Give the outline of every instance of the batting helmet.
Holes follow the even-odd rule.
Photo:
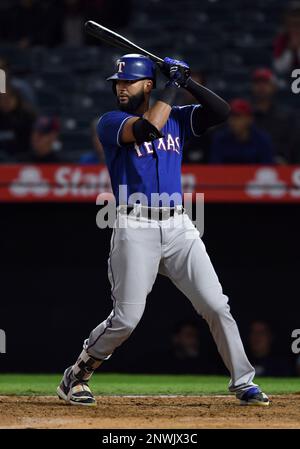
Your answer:
[[[126,54],[117,60],[116,65],[118,70],[114,74],[107,79],[108,81],[123,80],[132,80],[153,79],[153,87],[155,87],[156,81],[156,67],[154,62],[149,58],[143,55],[137,54]]]

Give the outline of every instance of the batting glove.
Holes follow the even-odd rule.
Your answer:
[[[161,68],[162,72],[169,78],[168,84],[167,82],[166,87],[186,87],[187,80],[190,78],[191,71],[189,65],[183,61],[178,60],[166,57],[163,64]]]

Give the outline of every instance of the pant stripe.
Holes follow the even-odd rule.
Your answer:
[[[115,317],[115,308],[116,300],[113,294],[113,292],[115,285],[114,277],[112,268],[111,257],[114,248],[115,240],[115,229],[114,227],[113,233],[111,250],[109,256],[109,262],[112,279],[111,295],[113,302],[113,312],[111,317],[107,323],[103,332],[99,334],[99,335],[92,344],[88,346],[87,350],[94,346],[99,340],[101,336],[103,336],[108,328],[111,326],[113,318]]]

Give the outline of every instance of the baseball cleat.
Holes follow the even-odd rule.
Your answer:
[[[72,367],[69,367],[65,372],[62,380],[60,384],[57,389],[57,394],[59,397],[61,399],[72,405],[83,406],[96,406],[96,401],[86,381],[72,380],[70,375],[71,373]]]
[[[270,402],[268,396],[264,393],[257,387],[252,387],[245,392],[240,396],[237,398],[240,399],[240,405],[257,406],[268,406]]]

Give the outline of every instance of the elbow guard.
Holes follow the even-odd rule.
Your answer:
[[[144,142],[154,141],[156,139],[163,137],[163,136],[159,130],[147,120],[143,118],[141,118],[134,122],[132,126],[132,131],[136,141],[137,145],[141,145]]]

